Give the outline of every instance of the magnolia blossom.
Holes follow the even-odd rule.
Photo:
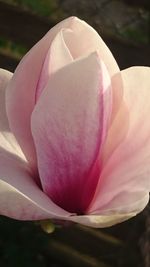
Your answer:
[[[71,17],[59,23],[46,34],[25,56],[18,66],[14,74],[4,70],[0,70],[0,205],[0,214],[20,220],[40,220],[44,219],[65,220],[75,222],[94,227],[106,227],[125,220],[139,213],[147,204],[149,200],[150,180],[150,67],[133,67],[121,71],[109,49],[95,30],[83,21],[77,18]]]

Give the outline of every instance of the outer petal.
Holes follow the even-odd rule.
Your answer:
[[[55,36],[61,29],[65,27],[69,27],[70,23],[71,23],[72,19],[70,18],[58,24],[47,33],[26,55],[20,63],[17,68],[13,76],[13,78],[7,89],[7,111],[9,119],[10,126],[25,154],[28,160],[31,164],[34,170],[36,168],[36,154],[30,127],[30,118],[35,104],[36,92],[37,87],[43,65],[46,56],[52,41]]]
[[[103,63],[99,61],[97,54],[93,53],[89,57],[75,61],[57,72],[52,76],[47,87],[44,91],[35,108],[32,115],[32,131],[35,143],[37,154],[39,171],[42,185],[44,190],[57,204],[70,211],[81,213],[89,203],[93,194],[99,176],[97,172],[95,176],[91,175],[93,166],[105,137],[111,108],[111,96],[110,79]]]
[[[24,220],[28,220],[48,218],[57,218],[62,219],[67,217],[68,213],[64,211],[60,208],[55,205],[38,187],[30,176],[24,156],[14,137],[10,131],[6,114],[5,105],[5,88],[12,76],[10,72],[0,69],[0,214],[8,216],[17,219]]]
[[[102,211],[99,211],[99,216],[97,212],[94,216],[94,214],[92,214],[81,216],[72,216],[68,218],[68,220],[81,224],[92,227],[96,228],[100,228],[109,227],[116,224],[120,223],[129,219],[137,215],[137,213],[138,213],[143,210],[143,209],[147,204],[149,200],[149,194],[145,194],[147,195],[143,195],[143,197],[135,202],[128,205],[127,210],[122,210],[120,211],[116,209],[107,210],[106,213]],[[128,213],[127,211],[128,209]]]
[[[77,216],[73,216],[69,218],[69,220],[83,225],[95,228],[103,228],[112,226],[118,223],[120,223],[133,217],[137,214],[133,212],[133,213],[126,214],[122,214],[106,215],[93,215]]]
[[[26,166],[25,162],[18,157],[8,151],[0,149],[0,214],[17,219],[22,220],[36,220],[40,219],[53,218],[65,219],[70,215],[68,213],[57,206],[41,191],[31,177]],[[1,137],[0,140],[1,143]]]
[[[79,57],[98,49],[101,58],[102,58],[106,65],[111,76],[118,71],[118,67],[114,58],[109,50],[105,44],[99,36],[94,29],[84,22],[76,18],[71,17],[65,20],[58,24],[47,33],[44,38],[39,41],[24,58],[19,65],[16,70],[12,80],[8,88],[7,93],[7,111],[9,119],[10,126],[25,154],[28,160],[35,169],[36,167],[36,154],[30,127],[30,117],[34,107],[36,95],[36,91],[44,62],[49,49],[54,38],[59,31],[63,28],[67,28],[72,30],[77,41],[74,46],[74,39],[71,40],[69,36],[68,41],[69,48],[73,54],[76,50],[76,54],[73,56]],[[50,74],[47,68],[47,74],[44,70],[44,80],[45,78],[48,80]],[[48,81],[44,81],[44,85]],[[39,91],[41,92],[41,88]]]
[[[6,107],[5,103],[6,101],[5,96],[6,90],[5,90],[8,84],[12,77],[12,73],[2,69],[0,69],[0,140],[1,138],[0,146],[4,149],[8,150],[12,152],[12,151],[17,155],[19,154],[23,159],[24,157],[24,156],[20,148],[17,143],[16,139],[15,138],[11,133],[9,127],[6,111]]]
[[[128,123],[128,129],[122,142],[117,145],[115,149],[106,162],[101,175],[95,195],[88,211],[90,213],[98,214],[102,212],[106,212],[112,209],[121,211],[121,210],[129,212],[130,211],[130,204],[136,200],[140,199],[143,194],[147,195],[150,190],[150,123],[149,119],[150,109],[150,68],[146,67],[134,67],[122,71],[122,75],[124,88],[124,101],[129,112]],[[124,121],[120,121],[120,129],[125,122],[125,118]],[[141,210],[141,206],[139,204],[139,211]]]

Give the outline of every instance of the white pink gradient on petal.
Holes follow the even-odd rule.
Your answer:
[[[112,150],[111,144],[107,148],[107,154],[110,154],[104,165],[97,187],[95,195],[89,209],[92,214],[95,210],[97,212],[104,209],[108,211],[115,202],[116,209],[125,205],[128,209],[130,203],[135,200],[134,198],[140,199],[140,194],[145,192],[145,196],[149,192],[150,188],[150,140],[149,136],[150,130],[149,118],[150,110],[150,105],[148,99],[150,99],[150,69],[147,67],[132,67],[121,72],[123,81],[124,95],[123,97],[126,108],[121,112],[123,113],[119,120],[114,121],[112,125],[114,128],[114,134],[110,136],[108,132],[109,138],[113,138],[118,129],[125,129],[123,136],[123,140],[116,143],[116,147]],[[113,142],[113,139],[108,142]],[[120,127],[118,124],[120,121]]]
[[[50,79],[48,84],[40,98],[36,106],[32,115],[32,131],[36,148],[40,176],[43,189],[58,205],[71,212],[84,213],[85,208],[89,203],[96,186],[99,175],[92,176],[92,168],[99,153],[106,134],[111,110],[111,99],[110,80],[104,65],[100,60],[98,54],[91,54],[89,57],[77,60],[55,73]]]

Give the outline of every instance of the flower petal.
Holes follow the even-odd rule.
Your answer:
[[[70,218],[70,222],[71,221],[87,226],[95,228],[102,228],[109,227],[127,220],[136,215],[136,213],[131,213],[127,214],[122,214],[104,215],[91,215],[77,216],[73,216]]]
[[[58,33],[52,42],[52,43],[48,52],[45,59],[40,77],[37,87],[36,94],[36,100],[38,99],[42,91],[43,91],[47,84],[50,76],[51,74],[64,66],[72,62],[73,60],[72,56],[71,56],[70,52],[67,47],[64,40],[64,33],[69,30],[63,29]]]
[[[73,19],[72,17],[72,23],[70,27],[71,30],[65,33],[64,39],[69,50],[74,59],[83,57],[88,55],[95,51],[99,53],[100,58],[102,59],[106,66],[111,77],[115,74],[119,72],[119,68],[111,52],[99,35],[92,27],[82,20],[79,19],[74,17]]]
[[[81,213],[90,201],[97,183],[97,175],[93,178],[89,173],[94,164],[106,134],[111,107],[111,95],[110,80],[105,66],[99,59],[98,54],[94,53],[88,57],[75,61],[61,69],[52,76],[47,87],[40,98],[32,114],[32,131],[36,148],[38,161],[38,166],[43,189],[57,204],[70,211]]]
[[[146,195],[150,190],[150,123],[149,119],[150,109],[150,68],[146,67],[133,67],[122,71],[122,75],[124,90],[124,101],[128,111],[129,111],[129,118],[127,115],[128,125],[127,130],[123,140],[118,145],[106,162],[100,178],[94,198],[89,208],[88,212],[93,213],[104,210],[110,210],[113,206],[113,209],[120,209],[126,206],[127,213],[128,212],[133,210],[129,210],[130,205],[134,200],[136,198],[140,198],[139,193],[144,191]],[[120,121],[120,128],[126,124],[125,119]]]
[[[120,223],[129,219],[137,215],[137,212],[138,214],[140,210],[141,212],[147,204],[149,200],[149,194],[146,194],[142,196],[142,198],[135,202],[130,204],[126,210],[124,212],[122,209],[118,210],[114,209],[108,211],[108,209],[105,214],[104,211],[100,211],[95,214],[91,214],[82,216],[72,216],[68,218],[68,220],[84,225],[96,228],[100,228],[109,227],[116,224]],[[127,211],[128,209],[128,213]]]
[[[7,150],[3,149],[1,145],[4,140],[0,137],[0,214],[13,218],[21,220],[34,220],[51,218],[66,219],[69,214],[54,204],[41,190],[30,175],[26,162],[18,156],[16,154],[15,150],[6,148]]]
[[[7,110],[9,122],[11,129],[16,137],[23,151],[31,165],[33,169],[36,169],[36,154],[30,126],[30,120],[31,114],[35,105],[36,91],[44,61],[52,41],[58,32],[63,28],[68,28],[73,18],[70,18],[65,20],[58,24],[53,28],[32,48],[25,56],[18,66],[9,85],[7,89]]]
[[[36,169],[36,154],[30,127],[30,117],[34,107],[36,97],[38,97],[41,90],[40,88],[36,96],[36,92],[43,65],[47,54],[53,40],[58,32],[63,28],[72,30],[76,39],[76,43],[74,45],[74,39],[68,39],[69,50],[76,54],[77,57],[82,56],[93,51],[98,50],[100,56],[104,62],[111,76],[116,73],[117,73],[119,69],[117,64],[109,49],[108,48],[93,28],[83,21],[75,17],[71,17],[58,24],[53,28],[31,49],[18,66],[13,77],[12,81],[8,87],[7,94],[7,110],[9,122],[12,131],[16,137],[22,149],[28,160],[34,169]],[[41,80],[42,83],[44,78],[44,84],[46,83],[46,79],[50,76],[48,72]],[[45,64],[47,65],[47,59]]]
[[[0,69],[0,139],[1,139],[0,143],[0,147],[2,147],[2,148],[12,152],[13,151],[16,155],[20,155],[23,159],[24,157],[24,156],[19,146],[18,145],[16,140],[12,133],[10,131],[7,117],[6,110],[6,100],[5,98],[6,88],[8,84],[12,77],[12,73],[2,69]]]
[[[0,214],[8,216],[16,219],[25,220],[29,220],[47,218],[58,218],[62,219],[69,214],[60,208],[55,205],[38,187],[31,177],[29,173],[26,161],[24,156],[14,136],[10,131],[7,118],[5,104],[5,89],[8,83],[12,76],[10,72],[0,69],[0,134]]]

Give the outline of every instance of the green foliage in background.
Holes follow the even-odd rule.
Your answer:
[[[50,1],[52,0],[5,0],[5,2],[6,2],[17,5],[25,9],[27,9],[34,13],[38,13],[36,14],[47,17],[50,17],[52,14],[57,8],[57,2],[54,0]]]
[[[134,20],[133,22],[131,16],[131,22],[126,25],[122,24],[124,22],[120,20],[120,25],[123,25],[118,27],[114,22],[112,22],[112,25],[109,30],[110,34],[113,38],[117,38],[134,45],[148,45],[149,41],[149,36],[148,31],[150,16],[148,10],[137,7],[135,7],[135,11],[138,14],[139,18],[135,16]],[[17,6],[32,13],[36,14],[44,19],[49,19],[55,22],[63,19],[67,15],[66,10],[63,10],[63,4],[65,0],[61,2],[60,0],[0,0],[3,2]],[[4,39],[0,35],[0,52],[8,55],[20,60],[26,52],[26,48],[19,44],[19,45],[9,40]],[[68,11],[68,16],[73,15],[71,7]],[[87,12],[87,9],[83,9],[83,19],[85,15],[84,12]],[[138,20],[140,17],[142,20],[142,24]],[[108,30],[106,25],[103,26],[106,28],[106,32]],[[82,17],[82,13],[81,15],[79,11],[79,17]],[[82,6],[84,1],[81,0],[81,4]],[[75,6],[75,2],[72,2],[73,6]],[[131,7],[132,11],[134,8]],[[87,2],[86,5],[87,7]],[[94,17],[93,20],[94,22]],[[129,21],[130,22],[130,18]],[[113,24],[114,23],[114,27]]]
[[[27,48],[22,45],[17,44],[11,41],[1,37],[0,40],[0,51],[2,54],[6,54],[10,56],[14,56],[12,57],[16,59],[16,60],[20,60],[27,51]]]
[[[1,1],[10,4],[12,4],[30,12],[36,14],[41,17],[48,19],[56,20],[60,20],[58,18],[62,16],[63,13],[59,7],[58,8],[57,0],[10,0],[3,0]],[[6,55],[11,56],[14,58],[18,60],[20,60],[22,57],[27,51],[26,47],[20,44],[18,44],[1,36],[0,37],[0,52],[3,54],[8,54]]]

